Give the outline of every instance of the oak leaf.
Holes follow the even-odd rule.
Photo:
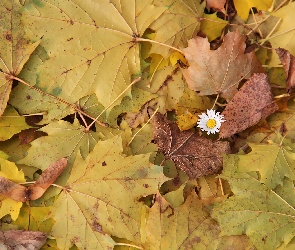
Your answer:
[[[19,1],[15,0],[3,0],[0,4],[0,27],[1,31],[0,48],[0,117],[4,111],[8,101],[12,86],[13,80],[13,76],[17,76],[21,71],[24,65],[27,61],[32,53],[41,41],[33,42],[25,38],[24,27],[20,19],[21,17],[20,12],[19,12],[22,6]]]
[[[197,37],[189,40],[187,48],[183,49],[185,55],[190,65],[188,68],[182,71],[190,89],[200,92],[199,95],[208,95],[217,94],[229,100],[234,96],[237,91],[237,87],[240,81],[245,78],[249,78],[254,73],[263,72],[262,66],[256,57],[254,51],[244,54],[246,46],[245,41],[245,37],[237,31],[231,32],[225,35],[222,45],[216,50],[210,50],[210,44],[206,38]]]
[[[277,104],[272,103],[273,99],[268,79],[265,74],[259,73],[261,74],[254,74],[243,86],[239,91],[228,104],[225,109],[222,113],[226,121],[221,124],[220,131],[220,137],[225,138],[242,131],[251,126],[257,124],[260,120],[264,119],[271,114],[275,112],[278,108]]]
[[[283,66],[286,73],[286,78],[287,76],[286,83],[286,88],[287,92],[290,92],[293,87],[294,89],[295,85],[295,58],[291,53],[286,50],[282,48],[277,48],[276,51],[281,61]]]
[[[176,123],[170,121],[163,115],[157,112],[152,120],[154,128],[154,136],[155,142],[158,146],[159,150],[164,154],[166,159],[170,159],[183,171],[192,179],[219,172],[222,167],[222,154],[230,153],[229,143],[227,142],[216,141],[216,142],[196,134],[191,131],[180,131]]]

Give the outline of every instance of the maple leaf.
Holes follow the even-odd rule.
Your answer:
[[[294,207],[295,203],[294,188],[292,181],[285,179],[283,182],[283,186],[278,189],[272,190],[261,184],[257,175],[253,175],[241,172],[237,174],[236,170],[239,159],[237,155],[227,155],[224,160],[224,170],[220,177],[226,179],[229,183],[234,194],[235,195],[220,203],[214,205],[212,217],[218,220],[221,230],[221,235],[237,235],[246,234],[254,245],[259,249],[265,249],[270,250],[275,249],[282,244],[285,245],[295,236],[294,231],[295,222],[294,218],[295,214]]]
[[[197,197],[196,193],[193,191],[186,200],[184,204],[177,208],[173,209],[167,201],[158,194],[155,203],[148,213],[146,221],[146,224],[143,224],[142,229],[146,238],[142,239],[144,243],[144,249],[152,250],[161,249],[196,249],[205,247],[207,249],[213,249],[217,246],[219,241],[218,236],[219,232],[219,228],[215,221],[211,219],[208,212],[204,207],[201,201]]]
[[[269,188],[274,188],[278,185],[282,185],[285,176],[291,179],[291,180],[295,180],[295,166],[294,162],[295,158],[295,154],[292,149],[295,147],[287,138],[281,143],[270,142],[268,145],[249,143],[249,145],[253,150],[248,154],[239,156],[240,158],[239,166],[238,170],[245,172],[255,171],[259,171],[261,178],[261,182],[265,184]]]
[[[2,141],[10,139],[13,135],[18,133],[25,129],[31,128],[26,122],[24,117],[20,116],[14,108],[10,106],[8,106],[3,114],[0,118],[0,141]]]
[[[159,150],[164,154],[166,159],[170,159],[191,178],[199,178],[199,177],[215,173],[221,170],[222,166],[222,154],[230,153],[229,142],[223,142],[219,141],[215,142],[211,140],[196,134],[190,131],[183,131],[181,132],[176,124],[170,121],[160,113],[156,113],[152,121],[154,128],[154,134],[155,142],[158,146]]]
[[[221,36],[221,33],[224,28],[227,24],[228,22],[217,17],[217,13],[213,13],[215,14],[204,14],[203,17],[206,20],[202,20],[201,24],[200,29],[208,38],[209,42]]]
[[[151,4],[152,0],[147,1],[143,0],[125,0],[120,2],[104,0],[98,1],[85,1],[77,3],[73,1],[59,1],[50,0],[45,2],[32,1],[25,5],[22,11],[25,24],[33,36],[42,37],[42,45],[50,58],[44,61],[37,70],[37,81],[29,83],[70,103],[74,103],[84,96],[95,93],[102,104],[106,107],[116,99],[128,86],[131,82],[131,76],[141,74],[140,70],[139,49],[136,38],[141,36],[149,25],[165,11],[165,7],[157,7]],[[130,90],[118,98],[118,102],[125,96],[130,94]],[[51,25],[47,25],[49,19]]]
[[[293,14],[295,10],[295,3],[293,2],[292,2],[287,5],[281,8],[272,14],[274,16],[280,18],[280,24],[279,26],[273,34],[266,39],[264,39],[270,42],[271,42],[273,48],[283,48],[287,50],[292,54],[294,55],[295,53],[295,46],[292,40],[294,38],[295,32],[293,20]],[[277,63],[272,63],[274,64],[278,64],[279,62]],[[271,59],[274,60],[276,59]]]
[[[162,15],[151,24],[150,28],[156,31],[156,35],[155,40],[165,44],[175,46],[173,47],[183,48],[187,46],[187,41],[195,35],[196,35],[199,29],[200,23],[198,18],[201,17],[204,9],[204,4],[200,4],[199,0],[184,0],[180,1],[176,0],[157,0],[153,3],[158,6],[165,6],[166,10],[163,15]],[[158,44],[153,44],[150,53],[160,54],[166,58],[170,50],[169,48],[161,46]]]
[[[24,37],[24,28],[22,23],[20,20],[20,15],[19,11],[22,6],[17,0],[3,0],[0,4],[0,21],[1,25],[0,54],[0,117],[4,111],[8,101],[12,86],[13,80],[13,76],[17,76],[21,71],[24,65],[27,61],[32,53],[41,41],[34,42],[34,43]]]
[[[260,10],[268,10],[272,5],[273,1],[271,0],[264,0],[260,1],[250,0],[234,0],[234,5],[237,11],[237,14],[245,21],[247,20],[249,13],[250,9],[254,7],[259,11]]]
[[[115,242],[111,239],[109,235],[127,239],[140,244],[139,230],[141,218],[141,210],[144,205],[138,202],[139,197],[150,195],[157,192],[158,186],[168,179],[162,173],[162,167],[156,166],[149,163],[149,154],[125,157],[122,153],[122,140],[117,135],[111,139],[98,142],[94,149],[87,157],[85,162],[78,153],[70,178],[67,183],[54,206],[55,207],[54,218],[56,222],[51,233],[57,240],[58,247],[61,249],[67,249],[74,243],[80,248],[86,247],[90,249],[106,249],[115,245]]]
[[[28,151],[26,157],[18,161],[18,163],[36,167],[44,170],[52,163],[63,157],[68,157],[69,166],[67,167],[59,181],[64,184],[66,181],[69,175],[71,167],[70,166],[73,162],[78,151],[80,151],[83,157],[86,157],[92,150],[99,140],[108,138],[120,133],[120,130],[109,130],[103,129],[100,125],[96,132],[92,131],[86,131],[85,127],[80,125],[76,119],[73,124],[65,121],[61,120],[59,121],[50,123],[50,124],[39,129],[49,135],[41,137],[31,142],[31,147]]]
[[[283,65],[284,69],[286,73],[286,88],[287,92],[290,92],[293,87],[294,89],[295,85],[295,57],[286,50],[281,48],[277,48],[276,51]]]
[[[264,119],[271,114],[275,112],[278,108],[277,104],[272,103],[273,99],[268,79],[265,74],[259,73],[261,74],[254,74],[243,86],[239,91],[228,104],[225,109],[222,113],[226,121],[221,124],[220,131],[220,137],[228,137],[258,123],[260,120]]]
[[[9,230],[11,231],[0,231],[0,248],[3,249],[25,249],[36,250],[40,249],[45,242],[47,237],[44,233],[35,231],[13,230]]]
[[[246,46],[245,41],[245,37],[237,31],[231,32],[225,35],[222,45],[216,50],[210,50],[210,44],[206,38],[197,37],[189,40],[187,48],[183,49],[186,58],[190,65],[188,69],[184,69],[183,73],[190,89],[197,91],[200,91],[199,95],[208,95],[217,94],[229,100],[234,96],[237,91],[237,86],[242,79],[250,77],[252,73],[259,72],[263,72],[263,70],[253,51],[245,54],[244,51]]]

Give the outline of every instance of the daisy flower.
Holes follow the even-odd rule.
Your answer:
[[[199,128],[203,131],[206,131],[209,136],[210,133],[214,134],[219,131],[221,124],[221,123],[225,121],[223,115],[219,115],[221,114],[218,112],[215,113],[215,110],[207,110],[207,114],[203,113],[198,117],[200,118],[197,123]]]

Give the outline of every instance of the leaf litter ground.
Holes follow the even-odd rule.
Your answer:
[[[294,235],[294,111],[294,44],[292,40],[295,28],[292,15],[295,3],[275,2],[271,8],[271,1],[249,1],[245,4],[238,0],[201,3],[197,0],[122,0],[78,1],[30,0],[26,1],[4,0],[0,5],[1,32],[0,53],[0,149],[0,180],[2,184],[0,189],[1,247],[22,247],[36,249],[201,249],[280,249],[292,247]],[[219,135],[206,135],[196,126],[199,115],[207,110],[213,109],[223,114],[226,120],[221,126]]]

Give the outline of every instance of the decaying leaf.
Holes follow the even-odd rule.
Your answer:
[[[12,86],[13,80],[12,76],[17,76],[20,72],[32,53],[41,41],[34,42],[34,43],[24,37],[24,33],[25,34],[23,25],[20,20],[21,15],[20,15],[19,11],[22,6],[19,1],[15,0],[3,0],[0,4],[0,28],[1,32],[0,47],[0,117],[4,111],[8,101]]]
[[[216,142],[196,134],[191,131],[180,131],[176,123],[169,121],[166,117],[159,113],[156,113],[152,121],[154,128],[154,136],[155,142],[158,146],[159,150],[164,154],[166,159],[170,159],[183,171],[192,179],[219,172],[222,167],[222,154],[230,153],[229,143],[227,142],[216,141]]]
[[[43,172],[38,181],[36,181],[31,187],[27,188],[8,179],[4,177],[0,176],[0,195],[18,202],[24,202],[30,200],[35,200],[41,197],[47,189],[59,176],[67,165],[67,159],[63,158],[52,164]]]
[[[265,74],[259,73],[261,74],[254,74],[243,86],[239,91],[233,98],[222,113],[226,121],[221,125],[220,130],[220,137],[225,138],[242,131],[249,127],[258,123],[262,119],[264,119],[271,114],[275,112],[278,108],[277,104],[272,103],[273,99],[268,79]]]
[[[47,237],[43,232],[33,231],[15,230],[12,230],[8,231],[0,231],[0,249],[7,250],[13,249],[18,250],[38,250],[45,244]]]
[[[29,186],[27,193],[29,194],[28,200],[35,200],[39,198],[43,195],[50,185],[54,183],[54,181],[58,178],[65,168],[67,164],[67,159],[65,158],[61,158],[61,159],[51,164],[48,168],[44,170],[39,178],[33,185]]]
[[[254,73],[258,73],[263,72],[262,66],[256,57],[254,51],[245,54],[245,37],[237,31],[231,32],[225,35],[223,43],[217,50],[210,50],[210,44],[206,38],[197,37],[189,40],[187,48],[183,49],[185,55],[190,65],[188,68],[183,70],[183,73],[190,89],[197,91],[200,91],[199,95],[208,95],[217,94],[229,100],[234,96],[237,91],[237,87],[240,81],[245,78],[249,78]]]
[[[277,48],[276,51],[283,65],[284,69],[285,70],[287,79],[286,80],[286,88],[287,92],[290,92],[293,87],[294,89],[295,85],[295,58],[291,53],[286,50],[282,48]]]

